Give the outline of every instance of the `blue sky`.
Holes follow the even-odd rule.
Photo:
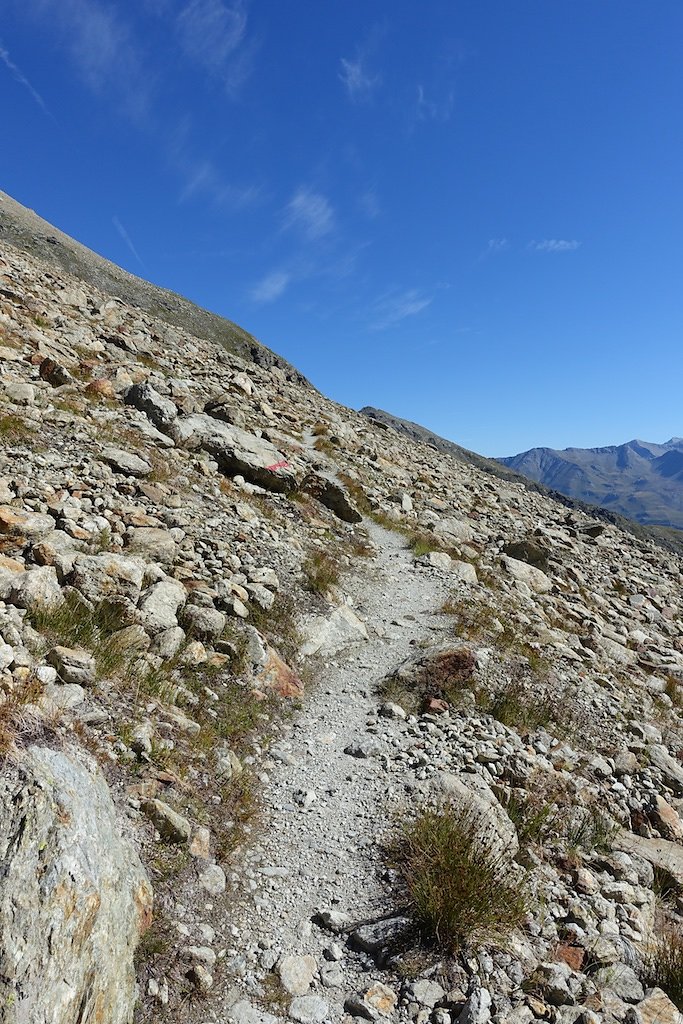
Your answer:
[[[681,133],[683,4],[676,0],[420,0],[4,0],[0,31],[1,187],[76,238],[123,266],[237,321],[300,368],[322,391],[348,406],[372,404],[413,419],[483,454],[506,455],[537,445],[592,446],[683,434],[681,404],[683,137]]]

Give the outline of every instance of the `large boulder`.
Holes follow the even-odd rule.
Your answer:
[[[125,543],[127,551],[150,560],[166,564],[172,564],[177,555],[177,545],[168,530],[154,527],[139,527],[129,529],[125,537]]]
[[[542,570],[521,560],[503,554],[501,561],[503,568],[513,579],[526,585],[534,592],[538,594],[548,593],[552,588],[552,582]]]
[[[84,755],[32,746],[14,763],[6,764],[0,787],[0,1016],[4,1024],[73,1024],[77,1021],[131,1024],[136,997],[133,951],[151,919],[152,890],[136,851],[123,839],[107,785],[97,766]]]
[[[174,403],[170,400],[160,395],[150,384],[133,384],[125,393],[124,402],[144,413],[157,429],[163,432],[167,432],[177,417],[178,411]]]
[[[473,531],[469,524],[454,517],[439,520],[432,527],[433,533],[449,543],[467,543],[471,542],[474,536]]]
[[[623,828],[618,830],[612,842],[614,848],[639,857],[648,862],[653,866],[671,875],[679,886],[683,886],[683,846],[677,843],[666,839],[642,837]]]
[[[272,491],[285,493],[295,490],[298,485],[298,478],[286,457],[270,442],[238,427],[203,414],[194,414],[174,423],[174,439],[187,447],[199,447],[211,454],[223,472],[229,475],[241,475],[247,480]]]
[[[178,581],[169,578],[152,585],[143,592],[139,604],[138,613],[141,623],[148,632],[155,634],[178,626],[177,613],[184,604],[187,596],[184,587]]]
[[[11,538],[21,543],[34,542],[55,530],[55,520],[49,515],[28,511],[24,511],[12,506],[0,506],[0,534]]]
[[[313,497],[323,505],[328,508],[341,520],[348,523],[358,523],[362,521],[362,516],[352,503],[346,491],[341,485],[325,475],[310,471],[301,483],[300,489]]]
[[[86,598],[96,604],[107,600],[123,599],[136,603],[140,595],[144,577],[145,563],[140,559],[112,553],[105,553],[97,555],[80,555],[75,559],[73,569],[65,581],[81,592]]]
[[[104,449],[101,454],[101,458],[115,471],[129,476],[138,477],[143,477],[149,475],[152,470],[151,465],[136,454],[123,449],[111,446]]]
[[[317,616],[309,620],[302,629],[304,640],[300,650],[302,656],[307,657],[312,655],[331,656],[355,644],[368,640],[368,633],[365,625],[348,605],[341,605],[328,616]]]
[[[31,569],[16,577],[13,583],[9,597],[10,602],[18,607],[27,609],[30,613],[55,611],[62,603],[64,599],[58,582],[55,568],[50,566]]]

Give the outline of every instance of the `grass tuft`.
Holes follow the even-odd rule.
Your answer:
[[[570,859],[575,858],[580,850],[605,854],[611,852],[613,839],[616,831],[616,825],[607,815],[594,806],[590,806],[581,810],[577,817],[567,823],[565,834],[567,847],[567,853]]]
[[[262,609],[255,601],[250,606],[250,623],[269,640],[285,661],[291,664],[298,654],[302,643],[302,639],[298,624],[298,617],[295,602],[291,595],[279,592],[272,606],[269,610]]]
[[[477,704],[504,725],[531,732],[554,723],[563,723],[566,713],[550,686],[544,683],[539,684],[522,676],[521,672],[515,672],[503,688],[490,697],[479,691]]]
[[[422,811],[416,819],[405,826],[392,852],[392,858],[402,875],[410,908],[424,936],[453,953],[484,943],[503,944],[513,930],[522,924],[530,903],[527,886],[511,869],[511,861],[488,845],[481,819],[470,807]]]
[[[341,570],[338,559],[330,552],[315,551],[305,560],[302,566],[306,589],[312,592],[324,595],[339,581]]]
[[[439,549],[439,545],[435,542],[434,538],[426,534],[414,534],[409,541],[409,546],[416,558],[421,557],[431,552]]]
[[[4,700],[0,706],[0,759],[4,759],[13,748],[20,737],[26,737],[38,729],[42,723],[42,716],[35,706],[43,694],[44,688],[41,682],[34,677],[29,677],[26,681],[15,686],[13,690],[6,695]]]
[[[70,593],[60,606],[52,610],[36,610],[31,615],[31,623],[49,642],[73,648],[81,648],[91,651],[95,658],[98,676],[102,678],[114,675],[125,667],[131,655],[116,635],[124,626],[119,609],[105,601],[91,609],[74,595]]]
[[[22,417],[16,414],[9,413],[4,415],[0,416],[0,439],[9,442],[19,441],[24,438],[30,433]]]
[[[671,928],[658,937],[650,951],[644,956],[642,975],[642,981],[646,987],[657,987],[663,990],[677,1007],[679,1011],[683,1012],[683,935],[677,930]]]

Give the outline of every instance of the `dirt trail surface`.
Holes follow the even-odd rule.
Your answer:
[[[233,952],[232,969],[242,973],[245,994],[255,987],[254,968],[272,967],[282,955],[314,955],[319,967],[325,965],[323,952],[335,937],[310,923],[319,911],[334,910],[345,912],[354,924],[383,917],[392,909],[390,892],[382,879],[384,870],[377,843],[386,833],[392,809],[401,798],[386,772],[392,734],[387,721],[376,716],[381,701],[376,692],[380,681],[425,642],[431,646],[449,623],[437,613],[448,593],[446,577],[416,564],[404,538],[369,523],[369,534],[378,552],[363,574],[345,580],[345,589],[368,630],[369,639],[321,665],[319,681],[284,736],[272,748],[263,792],[264,812],[260,842],[247,855],[248,869],[243,880],[251,906],[241,915],[239,944]],[[370,965],[366,957],[345,955],[341,987],[325,987],[321,994],[329,1004],[329,1020],[342,1020],[344,997],[363,983],[362,975]],[[238,1002],[234,1020],[251,1020],[244,1004]],[[367,756],[354,756],[346,751],[351,748]]]

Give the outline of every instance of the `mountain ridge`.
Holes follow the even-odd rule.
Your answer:
[[[289,378],[301,383],[308,383],[303,375],[287,361],[263,344],[246,330],[227,318],[207,310],[169,289],[153,284],[125,270],[71,237],[0,189],[0,239],[97,288],[147,312],[172,325],[186,330],[201,339],[214,342],[234,354],[264,367],[275,366],[283,370]]]
[[[623,444],[584,449],[573,447],[560,450],[546,447],[536,447],[516,455],[495,460],[508,468],[574,498],[605,507],[644,525],[683,529],[683,440],[674,437],[663,443],[633,439]]]

